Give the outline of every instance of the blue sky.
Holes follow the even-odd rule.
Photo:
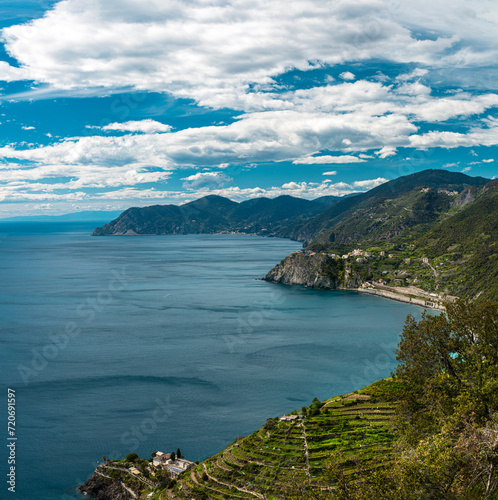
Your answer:
[[[87,210],[113,210],[159,203],[182,203],[207,194],[219,194],[238,201],[257,196],[293,195],[308,198],[364,191],[396,177],[429,168],[439,168],[492,178],[498,170],[498,4],[493,0],[466,2],[459,0],[400,2],[388,0],[273,0],[194,0],[190,1],[122,0],[8,1],[0,1],[0,218],[21,215],[59,214]]]

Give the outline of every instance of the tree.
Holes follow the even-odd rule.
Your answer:
[[[397,455],[389,466],[367,475],[360,467],[357,472],[365,478],[360,481],[352,481],[332,463],[328,474],[335,487],[334,498],[348,500],[365,500],[373,498],[388,500],[448,499],[457,500],[497,499],[498,492],[498,420],[495,415],[498,410],[498,305],[488,301],[458,302],[446,306],[447,313],[434,316],[425,313],[418,323],[411,315],[407,319],[397,351],[398,365],[394,374],[396,383],[399,387],[400,401],[397,407],[394,425],[399,438]]]
[[[171,457],[170,457],[172,461],[175,461],[176,459],[175,452],[172,452],[171,455]]]
[[[395,475],[397,488],[404,487],[406,492],[418,492],[419,498],[494,498],[498,490],[498,422],[494,414],[498,411],[498,305],[487,300],[472,302],[459,301],[447,305],[447,313],[436,316],[425,314],[419,322],[408,316],[397,351],[398,366],[394,375],[402,387],[400,403],[397,408],[395,424],[402,443],[405,447],[404,452],[390,472]],[[402,498],[413,498],[406,493]]]
[[[454,304],[447,304],[447,315],[430,316],[426,312],[418,323],[411,315],[407,319],[397,351],[398,366],[394,374],[403,387],[402,402],[399,407],[397,424],[404,430],[405,437],[412,443],[441,430],[443,426],[452,425],[462,429],[462,415],[468,417],[471,413],[475,424],[484,425],[498,408],[498,316],[497,305],[489,301],[469,302],[458,301]]]
[[[130,462],[134,462],[139,458],[137,454],[135,453],[131,453],[126,456],[126,461]]]
[[[179,458],[183,458],[183,457],[179,448],[177,448],[176,456]]]

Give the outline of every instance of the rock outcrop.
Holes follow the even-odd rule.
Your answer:
[[[96,500],[133,500],[137,497],[132,494],[130,490],[117,479],[114,479],[104,475],[96,471],[85,483],[78,488],[82,492],[92,496]]]
[[[342,288],[345,274],[344,263],[340,260],[338,261],[323,253],[311,254],[303,252],[294,252],[287,257],[272,269],[263,280],[279,283],[294,285],[300,285],[312,288],[323,289],[333,289]]]

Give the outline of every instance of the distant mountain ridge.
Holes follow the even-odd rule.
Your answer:
[[[182,205],[157,205],[140,208],[134,207],[125,211],[114,220],[94,230],[93,235],[150,235],[183,234],[244,233],[288,238],[308,244],[320,242],[350,243],[366,239],[388,239],[398,235],[408,228],[435,221],[444,211],[449,209],[449,198],[446,194],[432,191],[424,193],[419,190],[413,194],[417,188],[444,190],[460,194],[467,190],[467,196],[472,197],[471,189],[483,187],[490,180],[442,170],[427,170],[392,180],[364,193],[341,197],[324,196],[315,200],[309,200],[286,196],[274,198],[255,198],[239,203],[220,196],[210,195]],[[399,208],[386,206],[383,213],[388,218],[377,225],[375,220],[369,224],[361,219],[379,211],[383,203],[393,204],[392,200],[399,200]],[[465,204],[465,197],[460,197],[459,202]],[[395,210],[402,211],[395,217]]]
[[[182,205],[157,205],[140,208],[131,208],[122,213],[118,218],[94,231],[94,236],[111,235],[130,235],[141,234],[145,235],[176,234],[208,234],[224,232],[234,232],[283,237],[289,237],[295,227],[304,224],[313,217],[341,199],[337,197],[323,197],[317,200],[309,200],[286,196],[280,196],[276,198],[255,198],[239,203],[220,196],[210,195]]]
[[[480,177],[473,177],[460,173],[431,169],[401,177],[385,183],[364,193],[359,194],[354,197],[341,200],[336,203],[308,222],[301,226],[296,226],[290,237],[308,244],[318,239],[327,241],[335,226],[348,219],[359,209],[366,209],[383,199],[395,199],[418,188],[443,189],[460,193],[469,187],[482,187],[491,180]]]

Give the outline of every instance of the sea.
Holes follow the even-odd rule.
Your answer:
[[[239,436],[250,434],[271,417],[280,416],[309,404],[314,397],[323,399],[355,390],[389,374],[396,364],[395,349],[407,314],[420,318],[420,307],[354,292],[317,290],[269,283],[260,279],[278,262],[301,245],[290,240],[243,235],[211,235],[91,237],[91,231],[102,222],[40,223],[0,222],[0,363],[2,438],[0,499],[66,500],[83,498],[76,489],[105,457],[119,459],[134,451],[146,459],[155,451],[180,451],[187,458],[195,462],[218,452]],[[15,434],[8,436],[7,395],[15,390]],[[8,491],[10,466],[15,467],[15,495]]]

